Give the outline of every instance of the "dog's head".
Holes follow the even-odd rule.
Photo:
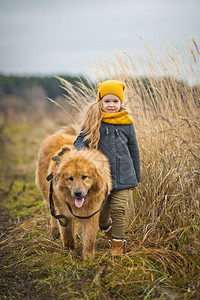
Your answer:
[[[74,202],[74,203],[77,208],[81,208],[87,200],[89,193],[94,193],[101,189],[103,185],[103,180],[102,175],[96,167],[94,163],[87,159],[77,153],[76,154],[72,153],[73,154],[62,158],[59,163],[57,162],[58,166],[56,171],[54,175],[54,180],[57,188],[61,193],[66,195],[66,198],[70,196]]]

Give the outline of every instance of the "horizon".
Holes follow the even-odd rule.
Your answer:
[[[24,0],[14,2],[10,0],[0,0],[0,54],[0,72],[6,75],[49,76],[54,76],[58,74],[66,74],[70,76],[85,76],[90,77],[91,67],[95,67],[95,62],[102,62],[113,57],[115,52],[123,53],[124,49],[131,54],[135,50],[142,56],[144,49],[142,39],[162,53],[164,42],[169,43],[176,47],[183,53],[185,36],[194,37],[197,43],[200,44],[199,28],[200,23],[199,18],[200,2],[196,0],[173,1],[147,0],[138,1],[124,0],[124,2],[112,0],[108,1],[104,0],[91,2],[87,0],[83,2],[76,0],[71,1],[59,0],[56,3],[52,0],[28,2]]]

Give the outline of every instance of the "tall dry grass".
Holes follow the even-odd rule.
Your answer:
[[[68,92],[67,100],[81,112],[87,105],[96,100],[96,83],[106,79],[118,79],[126,82],[126,105],[133,116],[140,150],[141,160],[142,181],[137,189],[133,193],[128,204],[127,231],[129,241],[134,245],[145,247],[152,246],[176,249],[187,244],[187,250],[196,249],[199,242],[200,201],[199,196],[200,155],[199,134],[200,129],[199,120],[199,101],[200,97],[199,72],[200,51],[194,39],[186,39],[185,53],[180,53],[178,49],[166,43],[162,54],[144,42],[144,53],[116,53],[108,62],[96,63],[92,68],[95,84],[91,84],[88,79],[88,88],[80,81],[76,88],[60,77],[62,88]]]
[[[6,230],[0,243],[2,253],[1,284],[2,295],[18,298],[64,299],[68,298],[87,299],[199,299],[200,274],[200,255],[199,165],[200,161],[199,134],[199,105],[200,93],[198,64],[200,53],[194,40],[188,40],[185,54],[180,54],[176,48],[166,45],[163,53],[159,54],[157,50],[144,44],[144,54],[130,53],[118,53],[107,62],[93,66],[94,80],[95,84],[88,81],[87,87],[81,80],[75,87],[60,77],[62,87],[67,92],[66,100],[75,108],[66,113],[66,124],[71,123],[74,110],[82,112],[92,101],[96,101],[96,86],[98,82],[110,78],[115,78],[125,81],[127,85],[125,103],[133,117],[140,150],[141,161],[142,181],[131,194],[127,206],[127,218],[126,237],[128,242],[127,251],[124,256],[114,258],[109,255],[109,248],[104,236],[99,231],[96,246],[96,256],[94,261],[83,262],[81,258],[80,234],[77,235],[79,241],[76,251],[62,250],[60,241],[53,241],[48,234],[47,217],[49,213],[34,184],[32,163],[37,151],[39,140],[54,129],[23,124],[17,127],[9,126],[2,127],[5,157],[1,162],[1,168],[6,170],[6,177],[0,178],[3,183],[0,192],[3,208],[8,208],[10,215],[16,216],[16,224],[11,228],[8,236]],[[9,184],[9,176],[15,172],[14,181]],[[186,84],[186,78],[190,79],[194,86]],[[81,119],[78,115],[74,121],[79,123]],[[9,160],[10,169],[6,167]],[[4,140],[12,142],[5,144]],[[24,154],[24,148],[29,152]]]

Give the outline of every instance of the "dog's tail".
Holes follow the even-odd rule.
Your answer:
[[[59,134],[60,133],[72,136],[77,136],[80,132],[80,126],[77,124],[71,124],[73,125],[68,125],[63,127],[63,128],[59,130]]]

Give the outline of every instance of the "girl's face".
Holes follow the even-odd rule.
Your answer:
[[[116,96],[112,94],[109,94],[105,95],[102,99],[102,107],[104,112],[112,114],[112,113],[116,113],[119,112],[119,111],[121,107],[121,103],[120,99]]]

